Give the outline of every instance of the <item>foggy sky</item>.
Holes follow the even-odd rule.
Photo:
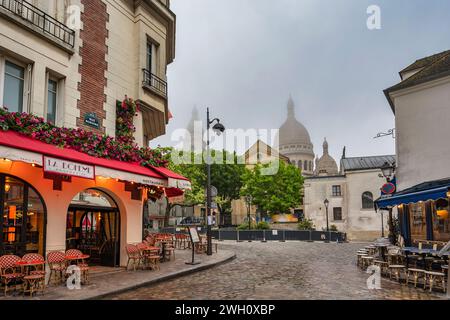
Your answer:
[[[205,117],[206,106],[210,107],[214,117],[219,117],[228,128],[279,128],[287,116],[286,104],[290,93],[295,101],[297,119],[305,125],[311,135],[315,153],[321,155],[323,138],[327,136],[332,156],[340,160],[343,146],[347,146],[347,156],[385,155],[395,153],[395,144],[393,138],[372,139],[377,133],[394,128],[394,116],[382,91],[400,81],[398,72],[419,58],[450,49],[450,1],[438,0],[369,0],[172,0],[172,9],[177,16],[177,42],[175,62],[168,67],[169,107],[174,116],[167,128],[168,134],[151,142],[151,146],[172,145],[171,134],[174,129],[185,128],[191,116],[192,109],[196,104],[201,116]],[[381,6],[382,30],[369,31],[366,25],[367,7],[373,4]]]

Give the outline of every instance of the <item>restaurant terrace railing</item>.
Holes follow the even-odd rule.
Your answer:
[[[30,23],[35,31],[39,31],[57,40],[59,40],[73,48],[75,44],[75,31],[66,26],[43,11],[24,0],[0,0],[0,10],[4,10],[24,20],[24,22]]]
[[[146,69],[143,69],[143,75],[144,73],[143,81],[143,85],[147,87],[149,87],[165,97],[167,97],[167,82],[158,77]]]

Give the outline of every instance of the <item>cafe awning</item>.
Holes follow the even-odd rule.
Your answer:
[[[162,167],[152,167],[153,170],[160,174],[168,179],[168,187],[182,189],[191,189],[191,182],[186,178],[166,168]]]
[[[44,166],[44,157],[49,157],[56,159],[93,166],[96,177],[100,177],[116,179],[147,185],[155,185],[159,186],[170,187],[168,176],[172,176],[183,181],[189,181],[185,178],[165,168],[160,168],[165,174],[158,173],[158,168],[147,168],[142,166],[137,163],[131,163],[108,159],[98,158],[89,155],[69,148],[62,148],[39,141],[13,131],[0,131],[0,159],[8,159],[12,161],[18,161],[41,166]]]
[[[445,179],[426,182],[404,190],[395,194],[390,197],[382,197],[376,200],[375,204],[378,209],[387,209],[392,208],[399,205],[405,204],[416,203],[421,201],[425,201],[443,199],[447,199],[449,194],[450,186],[450,178]]]

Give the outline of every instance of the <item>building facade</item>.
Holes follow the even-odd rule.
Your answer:
[[[397,157],[395,167],[395,176],[397,183],[397,192],[389,197],[383,197],[376,202],[379,208],[385,209],[398,208],[402,233],[406,243],[411,245],[415,240],[450,241],[449,205],[450,189],[450,150],[447,146],[447,129],[450,118],[450,51],[445,51],[434,55],[417,60],[400,72],[401,82],[385,90],[386,97],[395,116],[396,144]]]
[[[59,1],[39,0],[30,2],[9,0],[0,4],[0,103],[11,111],[28,112],[41,116],[59,126],[84,128],[115,137],[116,104],[127,95],[140,102],[141,110],[135,121],[136,130],[135,139],[141,145],[147,145],[148,141],[165,133],[165,127],[169,119],[166,74],[167,67],[175,58],[175,15],[170,11],[169,2],[160,0],[139,1],[125,0],[81,0]]]
[[[322,163],[319,161],[317,166],[319,174],[305,179],[304,192],[305,218],[312,220],[317,230],[326,230],[328,217],[328,227],[334,226],[341,232],[346,232],[348,240],[369,241],[381,237],[383,227],[387,235],[388,226],[386,216],[382,217],[380,213],[375,211],[374,201],[380,194],[380,188],[383,184],[384,178],[380,178],[381,168],[386,161],[395,161],[395,156],[389,156],[347,158],[344,154],[341,160],[341,171],[336,170],[337,166],[334,160],[328,154],[328,144],[325,140],[324,147],[324,156],[321,157]],[[328,210],[325,205],[325,199],[329,201]]]
[[[140,109],[133,119],[136,130],[133,137],[140,147],[147,146],[149,140],[164,134],[169,117],[166,72],[175,55],[175,16],[168,0],[74,0],[66,1],[46,0],[26,1],[9,0],[0,2],[0,104],[14,112],[33,114],[58,127],[76,128],[97,134],[116,135],[117,106],[128,96],[138,102]],[[115,160],[100,159],[72,149],[63,149],[9,131],[0,133],[0,194],[3,240],[0,245],[2,252],[19,254],[37,252],[43,255],[50,251],[76,247],[96,257],[99,264],[115,266],[126,264],[125,244],[141,242],[143,230],[143,210],[148,198],[157,193],[180,187],[187,180],[163,168],[151,168]]]
[[[281,154],[275,149],[260,140],[256,140],[258,141],[247,150],[244,156],[246,167],[249,169],[253,169],[256,164],[262,164],[277,163],[278,161],[282,161],[286,163],[290,163],[290,159],[287,157]],[[242,199],[232,201],[232,219],[231,224],[238,225],[245,223],[248,219],[248,210],[250,210],[250,217],[253,223],[260,220],[260,216],[257,210],[257,207],[246,202],[245,197],[240,198]]]

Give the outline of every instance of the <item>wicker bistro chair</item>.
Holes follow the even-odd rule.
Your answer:
[[[406,266],[402,265],[389,265],[390,279],[394,276],[398,282],[401,282],[402,278],[402,273],[405,273],[406,271]],[[406,279],[406,276],[405,277]]]
[[[22,261],[30,261],[30,262],[34,261],[38,261],[45,262],[45,260],[43,256],[39,254],[32,253],[30,254],[26,254],[26,255],[22,257]],[[31,269],[30,274],[35,275],[46,275],[45,267],[44,263],[43,265],[34,267],[34,270],[32,270]]]
[[[368,256],[368,254],[366,253],[358,253],[357,256],[357,266],[362,269],[363,267],[363,262],[362,258],[366,256]]]
[[[4,292],[6,297],[9,287],[10,283],[15,283],[15,289],[17,286],[17,281],[23,280],[24,274],[18,271],[17,264],[21,259],[20,257],[13,255],[6,255],[0,257],[1,282],[4,284]]]
[[[163,254],[165,259],[167,258],[168,261],[172,261],[171,260],[172,255],[174,260],[175,260],[175,250],[176,250],[174,246],[169,244],[165,246]]]
[[[132,262],[134,271],[136,271],[136,267],[140,267],[139,266],[142,260],[142,256],[141,256],[139,248],[135,245],[130,244],[126,245],[126,251],[128,256],[128,260],[126,268],[127,271],[130,263],[131,262]]]
[[[389,266],[387,262],[380,260],[375,260],[374,263],[374,265],[378,266],[382,275],[388,275],[389,273]]]
[[[90,268],[88,264],[86,263],[84,259],[80,258],[80,260],[77,260],[77,267],[79,267],[81,274],[81,279],[82,283],[87,284],[89,284],[89,272]],[[78,256],[82,258],[83,254],[80,250],[76,249],[70,249],[66,251],[65,256]]]
[[[140,243],[136,245],[136,246],[139,251],[140,259],[143,265],[143,268],[148,267],[150,268],[151,267],[150,262],[150,257],[155,255],[153,254],[148,249],[148,245],[144,243]]]
[[[43,294],[46,287],[45,276],[46,276],[45,265],[45,261],[44,257],[38,254],[33,253],[24,255],[22,258],[22,261],[27,261],[31,262],[38,261],[44,263],[41,265],[37,265],[33,267],[28,268],[34,268],[34,270],[29,270],[29,274],[24,277],[24,294],[28,291],[32,297],[34,292],[39,292],[40,290]]]
[[[446,284],[446,280],[445,273],[439,272],[429,271],[425,271],[425,283],[424,288],[425,290],[427,286],[429,287],[429,291],[432,292],[434,284],[436,284],[440,286],[440,287],[443,291],[445,293],[447,288]]]
[[[52,280],[52,275],[54,279],[54,284],[57,285],[62,283],[64,279],[64,275],[67,268],[67,264],[65,258],[65,253],[60,251],[52,251],[47,254],[47,261],[50,271],[49,280],[48,278],[48,283],[49,285]]]
[[[414,283],[414,287],[418,287],[417,286],[419,279],[423,279],[424,284],[424,288],[426,284],[426,277],[425,270],[416,268],[409,268],[407,271],[406,284],[410,283],[412,279],[412,283]]]

